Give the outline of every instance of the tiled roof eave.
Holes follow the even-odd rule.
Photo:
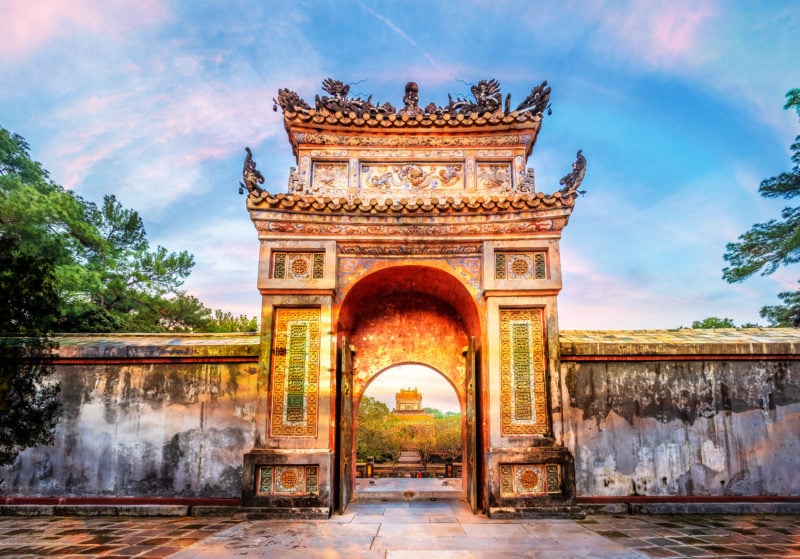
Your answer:
[[[450,115],[446,113],[441,115],[425,113],[414,116],[395,114],[381,115],[383,114],[359,116],[353,113],[330,112],[324,109],[319,111],[311,109],[305,112],[284,112],[284,123],[287,129],[296,126],[330,127],[357,129],[449,129],[447,130],[480,127],[489,127],[500,130],[523,127],[530,128],[539,128],[542,118],[541,113],[523,112],[512,112],[508,114],[501,112],[492,112]]]
[[[548,196],[542,193],[518,194],[507,196],[490,196],[431,198],[403,198],[395,199],[390,197],[363,199],[359,197],[345,198],[303,196],[296,194],[273,194],[263,191],[259,193],[252,192],[247,199],[247,207],[251,210],[267,210],[272,209],[303,213],[396,214],[466,214],[499,213],[538,210],[553,210],[562,209],[571,211],[575,202],[575,194],[562,195],[559,191]]]

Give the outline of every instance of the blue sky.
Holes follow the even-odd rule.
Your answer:
[[[280,118],[271,108],[278,88],[289,87],[311,102],[326,76],[352,83],[351,92],[400,106],[406,81],[420,83],[420,105],[447,103],[447,94],[469,96],[469,85],[483,78],[497,78],[515,106],[543,78],[551,84],[553,115],[546,116],[532,159],[539,190],[554,192],[581,147],[587,157],[586,196],[580,199],[562,240],[564,288],[558,300],[562,329],[673,328],[710,315],[732,317],[737,323],[757,321],[760,307],[777,302],[776,292],[796,288],[797,268],[730,286],[721,279],[725,246],[754,223],[776,216],[783,203],[758,197],[759,181],[790,168],[788,147],[800,130],[796,114],[782,109],[788,89],[800,86],[800,5],[795,1],[534,2],[486,1],[432,2],[197,1],[3,0],[0,36],[0,125],[25,137],[55,181],[95,201],[110,192],[142,214],[152,244],[194,253],[197,264],[185,287],[211,307],[258,315],[256,234],[237,192],[245,146],[250,146],[271,192],[285,191],[293,159]]]

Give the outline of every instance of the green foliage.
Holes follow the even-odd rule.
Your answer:
[[[198,330],[204,332],[254,332],[258,330],[258,321],[256,317],[248,317],[245,315],[240,315],[236,316],[231,313],[216,309],[207,320]]]
[[[105,196],[100,206],[83,199],[52,182],[40,164],[31,160],[27,143],[19,136],[0,128],[0,222],[4,234],[14,236],[18,252],[26,257],[51,263],[54,292],[58,299],[55,329],[65,332],[251,331],[258,329],[255,319],[207,309],[199,300],[179,290],[194,265],[193,256],[185,251],[174,253],[161,246],[151,249],[142,220],[137,212],[123,207],[113,195]]]
[[[461,414],[453,412],[449,412],[442,417],[435,420],[434,425],[436,436],[437,451],[442,454],[445,458],[455,459],[461,456],[462,452],[462,429]]]
[[[461,455],[462,442],[461,415],[456,412],[445,412],[432,408],[425,408],[424,412],[430,416],[430,421],[411,421],[396,417],[385,404],[369,396],[364,396],[359,406],[356,445],[357,460],[364,461],[370,456],[380,460],[386,457],[396,462],[402,451],[419,451],[425,464],[432,454],[439,454],[445,457],[455,458]]]
[[[735,328],[735,325],[732,319],[728,318],[708,317],[699,321],[695,321],[691,324],[693,329],[702,329],[725,328]]]
[[[17,230],[5,226],[5,222],[0,219],[0,466],[12,463],[21,449],[52,442],[53,432],[60,410],[58,398],[59,386],[53,380],[52,355],[56,347],[51,336],[58,304],[54,275],[55,264],[46,258],[39,257],[19,248],[26,243]]]
[[[800,327],[800,291],[778,293],[778,297],[782,301],[782,305],[768,306],[763,307],[760,312],[761,317],[766,319],[770,325],[777,327]]]
[[[385,455],[399,454],[400,450],[397,438],[392,436],[396,426],[388,406],[372,397],[364,396],[361,401],[358,411],[358,421],[356,447],[357,458],[362,461],[371,456],[379,460]]]
[[[730,265],[723,269],[723,278],[730,283],[740,282],[760,271],[762,275],[769,275],[782,266],[787,266],[800,262],[800,207],[784,207],[779,219],[773,219],[765,223],[754,224],[751,229],[740,236],[738,242],[728,244],[724,258]],[[763,197],[792,199],[800,194],[800,134],[790,147],[792,152],[791,159],[794,165],[792,169],[762,181],[758,191]],[[783,302],[781,306],[763,307],[760,314],[774,326],[795,325],[800,324],[796,317],[800,316],[800,306],[796,292],[785,292],[778,295]],[[800,89],[792,89],[786,94],[787,100],[784,109],[794,108],[800,117]]]

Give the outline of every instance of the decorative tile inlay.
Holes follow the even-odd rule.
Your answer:
[[[546,470],[546,489],[548,494],[562,494],[561,479],[561,467],[557,464],[549,464],[545,466]]]
[[[273,435],[298,436],[316,436],[317,428],[319,369],[320,323],[320,310],[315,308],[308,309],[276,308],[272,357],[272,384],[273,388],[272,401],[271,426]]]
[[[500,191],[511,190],[511,165],[509,161],[508,163],[479,163],[476,165],[477,169],[477,190],[487,190]]]
[[[271,466],[260,466],[258,470],[257,485],[258,488],[257,493],[264,494],[268,494],[273,492],[273,480],[274,468]]]
[[[268,495],[272,494],[287,495],[318,493],[319,489],[319,467],[315,465],[306,466],[302,465],[268,466],[258,466],[257,479],[257,494],[262,495]]]
[[[495,279],[500,280],[511,279],[515,280],[520,279],[547,279],[548,275],[547,259],[545,251],[526,251],[524,252],[517,251],[513,252],[495,252]]]
[[[319,481],[318,466],[308,466],[305,468],[306,480],[305,484],[306,486],[306,493],[317,493],[319,490]]]
[[[545,388],[545,361],[543,323],[543,310],[539,308],[500,309],[500,346],[501,422],[501,435],[511,435],[547,434],[547,426]]]
[[[551,494],[561,494],[561,468],[559,464],[500,464],[500,491],[502,497],[512,497],[541,496]]]
[[[344,162],[324,162],[314,161],[312,165],[312,177],[311,188],[312,192],[318,191],[341,190],[347,190],[348,186],[348,175],[347,171],[348,165]]]
[[[324,262],[325,256],[323,252],[273,252],[272,279],[289,279],[310,280],[322,279],[324,275]]]

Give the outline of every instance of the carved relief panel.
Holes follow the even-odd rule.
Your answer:
[[[345,162],[332,162],[314,161],[312,167],[311,189],[313,193],[319,192],[322,193],[333,191],[347,191],[348,187],[348,164]]]
[[[412,162],[408,163],[386,164],[366,163],[362,162],[359,184],[360,190],[370,190],[384,192],[392,191],[441,190],[464,190],[464,163],[421,163]]]

